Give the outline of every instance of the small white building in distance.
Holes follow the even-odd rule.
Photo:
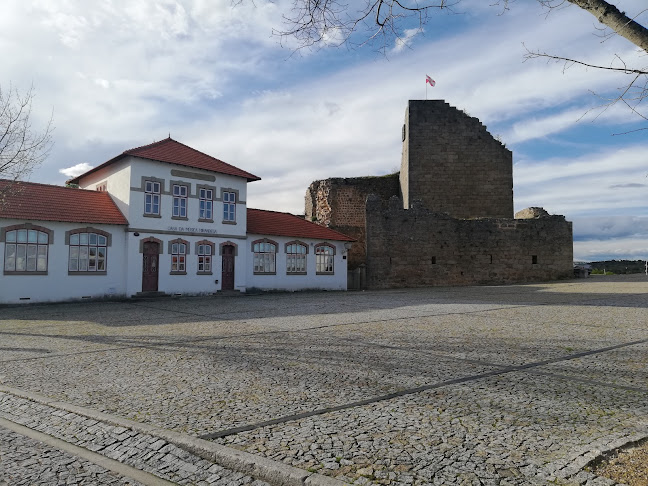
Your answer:
[[[0,193],[8,194],[0,207],[0,256],[3,270],[0,276],[0,304],[42,302],[111,297],[125,297],[153,293],[196,295],[232,290],[244,292],[248,289],[283,290],[321,289],[347,290],[347,253],[353,238],[286,213],[246,208],[247,184],[260,178],[169,138],[158,142],[129,150],[71,180],[79,189],[34,183],[0,180]]]

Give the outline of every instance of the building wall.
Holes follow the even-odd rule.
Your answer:
[[[398,173],[380,177],[338,178],[334,178],[312,182],[306,191],[305,204],[305,219],[336,230],[356,239],[348,255],[348,269],[354,269],[365,262],[365,204],[367,197],[371,194],[376,194],[385,199],[399,195]]]
[[[249,235],[244,247],[239,248],[239,255],[242,251],[247,253],[247,286],[265,290],[305,290],[312,289],[335,290],[347,290],[347,256],[343,242],[325,241],[335,248],[334,265],[334,273],[323,275],[316,272],[315,244],[326,242],[322,240],[277,236]],[[254,273],[252,243],[256,240],[264,238],[270,239],[278,244],[275,263],[276,267],[275,275],[259,275]],[[286,256],[285,247],[286,243],[297,240],[302,241],[308,248],[306,271],[306,275],[289,275],[286,271]]]
[[[245,239],[236,239],[220,238],[209,235],[163,234],[155,232],[138,232],[136,237],[133,232],[129,232],[127,256],[128,264],[124,271],[127,275],[127,295],[132,296],[142,291],[142,277],[143,263],[142,242],[150,238],[154,238],[161,241],[161,251],[159,258],[158,291],[169,294],[188,295],[205,295],[212,294],[222,289],[222,257],[219,253],[220,245],[224,243],[234,244],[238,250],[235,259],[235,273],[234,290],[245,291],[246,287],[246,279],[247,253],[240,251],[246,246]],[[188,252],[185,258],[185,274],[175,274],[171,272],[172,257],[168,243],[179,238],[187,242]],[[200,241],[208,241],[214,244],[211,274],[198,274],[198,257],[195,244]]]
[[[7,304],[63,301],[68,300],[79,300],[83,298],[96,298],[125,296],[127,292],[126,287],[126,275],[124,271],[126,263],[125,227],[120,225],[107,225],[68,223],[45,221],[32,221],[1,219],[0,225],[0,257],[2,264],[0,271],[0,303]],[[2,229],[15,225],[22,225],[26,223],[45,228],[53,232],[48,249],[47,275],[28,274],[9,274],[5,272],[5,243]],[[65,240],[65,233],[69,230],[91,227],[111,234],[110,244],[107,248],[107,257],[106,274],[84,274],[68,272],[69,247]]]
[[[410,100],[406,109],[401,168],[401,189],[405,208],[409,207],[418,199],[429,209],[436,212],[445,212],[456,218],[513,218],[512,153],[490,134],[477,118],[472,117],[440,100]]]
[[[176,234],[217,235],[223,237],[244,238],[246,234],[246,187],[247,181],[243,178],[153,161],[138,159],[131,166],[130,193],[130,204],[127,217],[132,231],[152,230]],[[145,196],[143,182],[148,178],[157,179],[162,182],[161,195],[160,217],[144,216]],[[174,219],[172,212],[173,201],[172,186],[175,181],[189,186],[187,215],[187,219]],[[199,186],[209,186],[214,188],[213,215],[213,222],[199,222]],[[236,219],[235,224],[223,221],[223,204],[222,193],[226,188],[238,193],[236,208]]]
[[[51,222],[0,220],[0,256],[3,269],[5,265],[5,246],[1,229],[14,225],[28,223],[49,229],[52,237],[48,250],[48,268],[46,273],[30,274],[3,273],[0,277],[0,303],[40,302],[123,296],[130,297],[142,291],[143,251],[144,242],[152,239],[160,244],[157,288],[160,293],[188,295],[211,294],[223,289],[221,245],[226,244],[235,246],[234,290],[245,291],[249,287],[283,290],[316,289],[346,290],[347,253],[342,242],[329,242],[335,249],[334,274],[317,275],[314,246],[322,241],[303,240],[309,247],[307,271],[304,275],[286,275],[285,244],[297,238],[265,236],[279,243],[276,258],[277,272],[273,275],[254,275],[251,242],[263,236],[247,235],[246,179],[207,171],[131,157],[127,157],[81,179],[80,187],[91,190],[101,188],[109,193],[129,222],[129,225],[97,225]],[[65,239],[65,231],[88,226],[110,233],[106,274],[81,275],[68,272],[69,247]],[[158,215],[145,215],[145,180],[160,182],[160,210]],[[181,218],[173,216],[173,184],[180,184],[188,187],[187,216]],[[213,190],[213,221],[201,220],[199,212],[199,191],[202,186]],[[203,241],[213,244],[211,271],[198,273],[197,243]],[[172,270],[171,244],[180,239],[186,246],[184,271]],[[225,191],[236,192],[236,221],[225,221],[223,195]],[[359,210],[364,218],[364,200]]]
[[[129,215],[130,193],[131,167],[130,162],[132,158],[129,158],[116,162],[104,168],[92,173],[80,180],[79,187],[83,189],[96,190],[97,186],[105,184],[106,188],[115,203],[127,219]]]
[[[403,209],[401,200],[394,198],[387,204],[373,197],[368,200],[366,209],[367,261],[367,283],[369,288],[383,288],[452,285],[497,284],[569,278],[573,277],[572,225],[562,215],[536,219],[514,219],[508,218],[469,220],[462,220],[415,205],[408,210]]]

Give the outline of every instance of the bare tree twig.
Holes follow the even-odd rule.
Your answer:
[[[35,93],[32,85],[23,95],[10,85],[8,90],[4,91],[0,88],[0,178],[15,181],[26,177],[46,159],[52,147],[53,117],[49,119],[43,131],[39,132],[35,131],[32,126],[32,103]],[[9,191],[16,188],[14,184],[8,184],[0,194],[0,209]]]

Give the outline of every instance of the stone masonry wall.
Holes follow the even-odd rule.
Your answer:
[[[431,211],[446,213],[456,218],[466,219],[475,218],[513,218],[513,206],[512,154],[486,130],[477,118],[472,117],[440,100],[410,100],[406,111],[404,131],[401,170],[401,189],[405,208],[410,207],[412,201],[419,200]]]
[[[334,178],[312,182],[306,191],[305,204],[305,219],[341,232],[357,240],[349,252],[347,261],[348,269],[352,270],[365,261],[365,202],[369,194],[376,194],[385,199],[399,195],[398,173],[379,177]]]
[[[551,280],[573,277],[572,225],[561,215],[535,219],[495,219],[459,220],[444,214],[432,212],[415,203],[409,210],[403,210],[401,200],[393,198],[386,204],[373,196],[368,199],[366,207],[366,231],[367,287],[372,288],[490,284]]]

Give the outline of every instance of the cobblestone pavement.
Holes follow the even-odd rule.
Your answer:
[[[252,486],[269,486],[241,473],[226,469],[179,448],[161,438],[141,433],[126,427],[116,426],[5,393],[0,393],[0,417],[102,455],[180,485],[198,484],[202,485],[221,484],[240,486],[248,484]],[[81,474],[76,474],[76,480],[70,481],[64,468],[76,468],[80,462],[66,454],[54,455],[52,461],[41,462],[43,452],[46,457],[53,454],[52,450],[38,451],[38,457],[24,458],[28,453],[28,445],[19,442],[23,450],[0,453],[7,464],[20,466],[17,477],[26,466],[33,466],[36,471],[45,467],[45,472],[36,472],[34,477],[27,476],[26,484],[46,484],[51,477],[51,484],[141,484],[135,481],[116,481],[101,467],[101,474],[95,474],[98,468],[83,466]],[[20,483],[11,477],[11,470],[5,474],[12,485]],[[35,481],[36,478],[46,478],[44,482]],[[83,469],[89,469],[90,474],[84,473]]]
[[[0,485],[10,485],[14,486],[27,485],[75,485],[92,486],[96,485],[139,486],[139,483],[125,479],[98,466],[42,444],[38,442],[0,427]]]
[[[358,484],[614,484],[582,469],[601,452],[648,435],[648,280],[645,276],[582,279],[558,283],[491,287],[443,288],[337,293],[330,292],[129,302],[65,304],[0,308],[0,384],[40,393],[48,397],[210,440],[263,457]],[[0,409],[4,417],[90,448],[116,433],[108,425],[44,411],[41,405],[0,393]],[[132,441],[139,450],[126,458],[121,451],[123,438],[116,441],[114,457],[144,470],[159,471],[160,457],[148,456],[157,438],[138,433]],[[189,459],[194,476],[178,476],[178,460],[169,480],[191,484],[209,480],[204,471],[215,466],[196,456]],[[215,482],[249,482],[254,479],[226,469]],[[94,436],[84,440],[84,429]]]

